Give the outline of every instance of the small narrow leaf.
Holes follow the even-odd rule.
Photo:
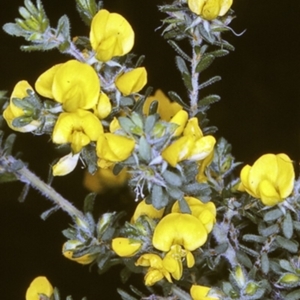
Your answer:
[[[215,76],[213,77],[199,85],[198,89],[200,90],[206,87],[211,85],[216,82],[221,80],[221,77],[219,76]]]
[[[277,244],[282,248],[287,250],[292,253],[296,253],[298,250],[298,243],[294,241],[290,240],[280,236],[277,236],[276,239]]]
[[[182,78],[185,85],[188,90],[191,91],[193,90],[191,79],[191,78],[190,74],[184,72],[183,74],[182,72]]]
[[[265,222],[276,220],[282,216],[282,212],[281,210],[276,208],[277,209],[274,209],[268,212],[264,215],[264,221],[267,221]]]
[[[144,136],[141,136],[140,140],[139,141],[139,154],[142,159],[147,163],[149,163],[151,159],[151,148],[149,144]]]
[[[168,94],[171,99],[172,100],[176,102],[183,107],[187,109],[189,108],[188,106],[181,98],[177,93],[173,91],[169,91]]]
[[[212,64],[215,59],[215,56],[210,54],[206,55],[204,55],[201,59],[200,61],[196,67],[196,72],[200,73],[206,69]]]
[[[267,253],[263,252],[261,256],[261,267],[262,271],[265,275],[268,274],[270,266],[269,261],[269,259]]]
[[[183,58],[188,61],[191,61],[191,59],[177,44],[177,43],[172,40],[168,40],[168,42],[179,55]]]
[[[284,218],[282,226],[282,231],[284,235],[287,239],[291,239],[291,238],[293,235],[293,221],[291,216],[289,212],[287,212]]]
[[[176,65],[178,69],[180,72],[181,73],[185,73],[189,74],[189,71],[184,60],[179,56],[176,56],[175,59]]]

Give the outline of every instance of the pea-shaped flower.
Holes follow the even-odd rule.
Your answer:
[[[225,15],[230,8],[233,2],[233,0],[188,0],[188,5],[191,11],[198,15],[199,15],[204,19],[208,20],[212,20],[218,17],[218,16],[222,16]]]
[[[125,18],[119,14],[115,13],[111,13],[104,9],[101,9],[92,19],[90,34],[90,39],[91,45],[96,54],[97,59],[104,62],[108,61],[115,56],[122,56],[130,52],[134,44],[134,32],[131,26]]]
[[[100,119],[104,119],[110,114],[112,109],[112,105],[109,98],[105,93],[101,92],[98,102],[96,106],[95,113]]]
[[[182,109],[182,106],[180,105],[176,102],[171,102],[169,98],[162,92],[163,91],[159,89],[157,90],[156,90],[153,96],[149,96],[146,100],[143,106],[143,113],[148,116],[150,106],[153,101],[158,101],[158,107],[157,112],[160,116],[162,120],[166,121],[170,121],[170,120],[176,113]]]
[[[63,244],[62,252],[65,257],[80,264],[87,265],[85,264],[89,264],[95,260],[97,256],[97,254],[89,254],[89,253],[81,255],[81,256],[74,255],[74,252],[78,251],[83,246],[81,242],[78,240],[70,240]]]
[[[154,230],[152,242],[154,247],[162,251],[168,252],[173,245],[180,245],[187,250],[192,251],[202,246],[206,242],[207,238],[207,232],[204,226],[200,220],[194,216],[189,214],[171,213],[162,218]]]
[[[138,252],[141,247],[142,243],[139,241],[134,240],[127,238],[121,237],[117,237],[112,240],[112,248],[113,250],[118,256],[123,257],[129,257],[133,256]]]
[[[126,160],[130,156],[134,149],[135,143],[134,139],[119,135],[111,133],[105,133],[100,135],[97,141],[97,154],[100,160],[104,160],[110,162],[120,162]]]
[[[146,84],[147,82],[147,72],[145,68],[143,67],[139,67],[129,71],[118,76],[115,82],[115,84],[119,91],[125,96],[130,95],[130,94],[139,92]]]
[[[40,75],[35,84],[35,87],[38,93],[45,97],[52,99],[62,104],[64,111],[72,112],[79,108],[84,109],[91,109],[97,104],[100,91],[100,82],[97,73],[91,66],[76,60],[70,60],[65,63],[55,65]]]
[[[69,153],[60,159],[56,164],[52,166],[52,172],[53,176],[63,176],[68,174],[72,172],[75,168],[79,159],[80,153],[75,154],[71,153]]]
[[[221,299],[219,297],[211,296],[209,294],[211,290],[211,288],[209,287],[197,285],[192,285],[191,290],[190,288],[190,293],[193,300],[217,300]]]
[[[23,126],[19,127],[14,126],[13,123],[14,119],[22,116],[26,118],[27,117],[24,110],[22,108],[15,105],[12,100],[15,98],[22,99],[26,98],[24,97],[28,97],[27,90],[31,90],[33,93],[33,88],[31,87],[27,81],[23,80],[18,82],[15,86],[10,98],[10,102],[6,109],[5,110],[4,109],[3,116],[7,123],[10,128],[16,131],[23,132],[31,132],[35,130],[40,126],[41,122],[37,120],[33,120],[31,117],[31,121],[27,124]]]
[[[280,153],[282,154],[266,154],[260,157],[253,165],[254,166],[247,165],[242,169],[240,174],[241,182],[239,189],[241,191],[245,191],[254,197],[261,199],[262,203],[267,206],[272,206],[281,202],[290,195],[293,189],[295,175],[293,165],[291,159],[286,154]]]
[[[38,276],[32,281],[29,287],[26,292],[26,300],[38,300],[42,299],[42,295],[48,297],[49,300],[53,294],[53,288],[51,284],[47,279],[46,277],[42,276]]]
[[[150,218],[155,219],[159,219],[163,216],[164,210],[164,208],[158,210],[151,204],[147,204],[145,200],[142,200],[137,206],[133,215],[131,219],[131,223],[135,223],[140,216],[147,216]]]
[[[97,117],[91,112],[79,109],[74,112],[68,113],[61,113],[58,118],[53,130],[52,139],[54,143],[61,144],[70,143],[73,152],[76,153],[80,152],[83,147],[87,145],[92,141],[96,141],[103,132],[103,128],[101,123]]]

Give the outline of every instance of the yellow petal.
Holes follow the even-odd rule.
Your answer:
[[[275,188],[273,184],[267,180],[262,180],[259,184],[257,191],[258,193],[258,198],[260,198],[264,205],[271,206],[275,205],[282,201],[283,200],[280,196],[278,192]]]
[[[207,0],[188,0],[188,5],[191,11],[198,15],[200,15],[202,11],[203,7]]]
[[[180,110],[171,118],[170,123],[174,123],[178,125],[179,126],[175,131],[173,134],[173,136],[177,136],[181,135],[187,122],[188,118],[188,113],[184,110]]]
[[[213,150],[216,141],[214,137],[210,135],[197,139],[196,142],[195,140],[194,146],[191,151],[188,157],[187,158],[188,160],[197,161],[205,159]]]
[[[119,237],[120,238],[114,238],[112,241],[112,248],[113,250],[118,256],[123,257],[129,257],[133,256],[138,252],[141,247],[141,242],[133,240],[132,239]]]
[[[97,256],[97,254],[85,254],[79,257],[74,257],[73,254],[76,250],[79,250],[82,246],[81,242],[77,240],[70,240],[63,244],[62,252],[65,257],[80,264],[86,265],[84,264],[89,264],[95,260]]]
[[[97,154],[100,159],[102,159],[113,162],[118,162],[126,160],[130,156],[134,149],[135,143],[133,139],[111,133],[106,133],[99,136],[97,143]]]
[[[151,204],[147,204],[145,200],[142,200],[137,206],[135,210],[134,214],[131,219],[131,223],[135,223],[137,219],[141,216],[145,215],[153,219],[159,219],[163,216],[164,210],[164,208],[158,210]]]
[[[147,267],[151,266],[150,267],[159,269],[163,268],[162,260],[161,257],[156,254],[151,253],[148,253],[141,255],[135,264],[135,265],[140,266]]]
[[[166,252],[170,250],[171,246],[176,244],[181,245],[187,250],[193,251],[197,248],[202,246],[206,242],[207,238],[207,232],[204,226],[198,218],[188,214],[172,213],[167,215],[159,222],[154,231],[152,242],[154,247],[162,251]]]
[[[62,62],[61,64],[59,64],[55,65],[43,73],[39,76],[35,83],[35,88],[38,93],[43,96],[47,98],[54,99],[52,88],[53,86],[54,77],[58,70],[63,64]],[[56,101],[61,102],[59,99],[55,99]]]
[[[110,113],[112,109],[112,106],[109,98],[105,93],[101,92],[101,94],[100,94],[97,106],[97,116],[101,119],[105,119]]]
[[[139,92],[146,84],[147,82],[147,73],[145,68],[144,67],[140,67],[135,69],[134,69],[123,74],[118,77],[115,82],[116,86],[122,94],[126,96],[135,93]]]
[[[133,46],[134,42],[134,33],[130,25],[125,18],[120,15],[116,13],[109,13],[106,9],[101,9],[94,17],[91,24],[90,39],[91,45],[96,54],[97,59],[105,62],[109,60],[115,56],[121,56],[126,54],[130,52]]]
[[[53,288],[51,284],[47,279],[47,278],[43,276],[38,276],[40,277],[36,277],[31,283],[29,287],[26,292],[26,300],[37,300],[41,299],[40,295],[44,295],[48,297],[49,298],[52,296],[53,292]]]
[[[183,267],[182,263],[181,258],[177,253],[174,253],[171,251],[167,253],[163,260],[163,265],[166,270],[170,273],[174,279],[178,280],[182,277]]]
[[[211,289],[211,288],[204,286],[196,285],[192,285],[191,290],[190,288],[190,293],[193,300],[219,300],[219,298],[217,297],[212,297],[208,296],[208,294]]]
[[[207,0],[202,9],[202,11],[201,15],[204,19],[208,20],[212,20],[216,18],[219,14],[221,9],[220,0]]]
[[[169,146],[162,151],[162,155],[163,159],[167,161],[172,167],[175,167],[179,162],[188,158],[194,144],[194,138],[191,136],[183,136],[181,137],[175,141]]]
[[[233,1],[234,0],[221,0],[221,8],[219,14],[219,16],[224,16],[228,11],[232,5]]]
[[[71,153],[61,158],[56,164],[52,166],[52,172],[53,176],[63,176],[68,174],[74,170],[77,164],[79,157],[80,154],[79,153],[74,155]]]
[[[163,279],[164,278],[164,274],[159,270],[155,269],[149,269],[144,278],[146,287],[147,286],[151,286],[155,284],[157,282]]]
[[[195,137],[197,139],[203,137],[203,135],[202,131],[199,126],[198,120],[195,116],[194,118],[189,119],[184,129],[183,134],[186,135],[191,135]]]

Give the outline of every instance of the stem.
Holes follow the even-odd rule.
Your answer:
[[[0,171],[5,170],[6,172],[13,173],[17,178],[17,179],[26,184],[30,184],[34,188],[39,191],[47,198],[52,201],[56,205],[69,214],[72,218],[77,217],[81,219],[85,219],[83,213],[67,200],[64,198],[50,186],[44,182],[33,173],[26,167],[24,165],[21,161],[16,159],[12,156],[8,155],[9,156],[4,155],[0,156]]]
[[[192,299],[190,295],[186,292],[181,289],[175,285],[173,284],[171,288],[172,291],[174,295],[178,296],[179,298],[177,299],[186,300],[190,300]]]

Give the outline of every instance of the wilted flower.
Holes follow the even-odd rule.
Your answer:
[[[140,68],[133,69],[127,72],[122,74],[116,79],[115,84],[116,86],[119,90],[124,96],[130,95],[130,94],[139,92],[146,84],[147,82],[147,73],[145,68],[143,67],[138,67]]]
[[[166,121],[170,121],[170,120],[176,113],[182,109],[182,106],[180,105],[176,102],[171,102],[169,98],[161,91],[163,90],[158,89],[153,96],[149,96],[146,100],[143,106],[143,114],[148,115],[149,110],[150,106],[153,101],[158,101],[158,107],[157,112],[160,116],[162,120]]]
[[[108,61],[115,56],[122,56],[130,52],[134,44],[134,32],[131,26],[124,17],[119,14],[115,13],[109,13],[106,9],[101,9],[92,19],[90,34],[90,39],[91,45],[96,54],[97,59],[104,62]]]
[[[112,248],[113,250],[118,256],[123,257],[129,257],[133,256],[138,252],[141,247],[142,243],[139,241],[134,240],[127,238],[119,237],[112,239]]]
[[[101,123],[97,117],[91,112],[79,109],[74,112],[68,113],[62,113],[60,114],[53,130],[52,139],[54,143],[61,144],[70,143],[73,152],[76,153],[80,152],[81,149],[92,141],[96,141],[103,132],[103,128]]]
[[[209,293],[211,289],[212,288],[204,286],[196,285],[192,285],[191,290],[190,288],[190,293],[193,300],[218,300],[221,298],[213,296],[209,296]]]
[[[89,253],[81,255],[82,256],[74,256],[74,252],[75,252],[81,249],[83,245],[82,244],[79,240],[70,240],[63,244],[62,252],[65,257],[80,264],[86,265],[84,264],[89,264],[95,260],[97,256],[97,254],[89,254]]]
[[[222,16],[225,15],[230,8],[233,2],[233,0],[188,0],[188,5],[192,12],[193,12],[198,15],[199,15],[204,19],[208,20],[212,20],[218,17],[218,16]]]
[[[46,277],[42,276],[38,276],[32,281],[29,287],[26,292],[26,300],[40,300],[42,295],[47,297],[50,299],[53,293],[53,288],[51,284],[47,279]]]
[[[90,65],[74,60],[70,60],[65,63],[55,65],[40,75],[35,84],[35,87],[38,93],[45,97],[52,99],[62,104],[64,111],[72,112],[79,108],[84,109],[91,109],[97,104],[100,91],[100,82],[97,73]]]
[[[97,141],[97,154],[100,160],[104,160],[110,162],[114,162],[112,163],[123,161],[127,159],[130,156],[134,149],[135,143],[134,139],[119,135],[111,133],[105,133],[100,135]]]
[[[281,202],[290,195],[293,189],[295,175],[293,165],[291,159],[286,154],[280,153],[282,154],[266,154],[262,156],[254,163],[252,167],[250,165],[246,165],[241,171],[240,178],[241,176],[241,183],[239,187],[239,191],[245,191],[254,197],[261,199],[262,203],[267,206],[272,206]]]
[[[10,98],[10,102],[6,109],[4,110],[3,115],[3,116],[7,123],[10,128],[16,131],[23,132],[30,132],[36,130],[41,124],[41,122],[37,120],[32,120],[32,117],[26,115],[25,111],[22,108],[15,105],[12,100],[15,98],[22,99],[26,98],[24,97],[28,97],[27,90],[31,90],[33,93],[33,88],[31,87],[27,81],[23,80],[21,81],[20,81],[15,85],[14,89]],[[13,123],[14,119],[22,116],[30,118],[31,118],[31,120],[28,124],[19,127],[13,126]]]

